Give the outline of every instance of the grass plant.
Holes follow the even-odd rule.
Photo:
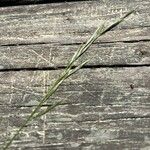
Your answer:
[[[126,15],[119,19],[108,27],[105,27],[105,25],[103,25],[97,28],[96,30],[86,43],[83,43],[75,53],[71,59],[68,63],[67,67],[64,70],[57,80],[49,87],[47,92],[44,97],[43,97],[39,103],[33,110],[29,116],[23,124],[12,137],[8,140],[6,142],[3,148],[3,150],[7,150],[15,139],[25,127],[27,124],[33,120],[38,118],[46,114],[46,113],[51,111],[61,104],[62,104],[62,101],[59,101],[53,104],[54,105],[47,106],[46,110],[40,111],[42,106],[46,103],[59,87],[64,81],[66,79],[75,73],[85,65],[89,60],[87,60],[80,64],[75,67],[74,68],[75,64],[74,63],[83,55],[96,40],[99,37],[111,30],[122,22],[126,18],[134,12],[134,10],[131,11],[126,14]]]

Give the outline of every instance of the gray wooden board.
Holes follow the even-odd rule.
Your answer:
[[[114,1],[109,0],[107,1],[97,1],[64,3],[26,6],[0,8],[0,45],[17,44],[50,43],[54,43],[58,42],[62,44],[80,43],[85,41],[93,32],[97,27],[105,22],[106,25],[114,22],[118,18],[122,16],[134,8],[138,6],[137,12],[131,16],[123,23],[118,27],[101,38],[99,41],[104,42],[129,41],[150,40],[150,35],[149,37],[150,29],[150,0],[140,0],[138,1],[134,0],[130,1],[128,0],[122,1],[118,0]]]
[[[0,8],[0,107],[0,146],[2,146],[4,141],[14,133],[25,120],[25,119],[31,112],[48,88],[59,75],[63,71],[59,67],[63,68],[81,43],[86,41],[97,27],[103,23],[110,24],[133,8],[138,7],[137,12],[130,17],[116,28],[102,37],[94,44],[91,47],[78,63],[86,59],[91,58],[87,68],[82,69],[77,73],[63,83],[56,93],[52,96],[51,100],[42,107],[43,110],[52,103],[62,99],[65,104],[58,107],[52,112],[29,124],[17,138],[11,146],[10,150],[58,150],[62,149],[75,150],[111,150],[113,149],[150,150],[150,80],[149,76],[150,72],[150,35],[150,0],[135,0],[131,1],[127,0],[122,1],[118,0],[114,1],[109,0],[104,1],[77,2],[39,5],[34,5]],[[43,70],[49,67],[58,67],[58,70]],[[38,70],[33,72],[32,68]],[[30,69],[24,71],[21,69]],[[123,68],[119,67],[120,64]],[[118,67],[113,66],[118,65]]]
[[[78,44],[86,41],[97,27],[104,22],[109,24],[114,22],[116,18],[121,16],[136,6],[138,6],[137,12],[127,19],[127,20],[114,30],[103,36],[97,41],[98,44],[93,45],[86,56],[81,59],[91,58],[89,65],[118,65],[133,64],[140,65],[149,64],[149,57],[150,23],[150,2],[146,0],[142,1],[123,1],[125,2],[116,1],[112,3],[112,1],[102,2],[97,1],[89,2],[80,2],[51,4],[43,5],[12,7],[0,8],[0,29],[1,33],[0,40],[0,44],[5,46],[0,46],[0,69],[27,68],[58,67],[65,66],[67,62],[79,46]],[[22,46],[18,46],[18,44],[23,44]],[[49,43],[47,44],[40,44],[42,43]]]
[[[40,45],[36,45],[14,46],[4,46],[0,47],[0,70],[20,68],[20,69],[27,68],[40,68],[55,67],[59,67],[66,66],[68,61],[69,61],[77,49],[80,46],[75,44],[71,45],[49,44],[38,44]],[[83,61],[87,59],[91,59],[87,65],[89,66],[102,65],[149,65],[150,63],[150,42],[137,42],[135,43],[113,43],[93,44],[83,57],[78,61],[78,63]]]
[[[150,104],[149,100],[150,96],[150,80],[149,76],[150,72],[150,67],[138,67],[136,68],[107,68],[87,69],[83,69],[65,81],[52,98],[43,108],[58,100],[62,99],[66,104],[59,106],[51,113],[49,113],[38,120],[34,121],[27,126],[22,133],[16,140],[12,146],[15,149],[22,147],[22,149],[103,149],[150,149]],[[59,75],[62,70],[55,70],[50,71],[32,71],[0,72],[0,82],[1,86],[0,93],[0,107],[1,125],[0,129],[1,133],[0,140],[2,142],[8,137],[12,135],[30,113],[33,108],[38,102],[47,89]]]

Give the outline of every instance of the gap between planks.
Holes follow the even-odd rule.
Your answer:
[[[84,69],[91,69],[106,68],[130,68],[145,67],[150,67],[150,64],[117,64],[115,65],[86,65],[84,66],[79,70]],[[55,67],[50,67],[34,68],[19,68],[5,69],[1,69],[0,72],[12,72],[16,71],[14,72],[19,71],[47,71],[58,70],[62,70],[66,68],[66,66],[59,66]],[[74,68],[77,66],[72,67]]]

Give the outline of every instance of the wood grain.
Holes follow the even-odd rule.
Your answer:
[[[110,65],[149,65],[149,56],[150,24],[150,2],[145,0],[143,1],[125,1],[123,2],[117,1],[113,4],[112,1],[102,2],[95,1],[83,2],[62,3],[54,4],[27,6],[12,7],[0,8],[1,17],[0,24],[0,44],[6,46],[0,46],[0,70],[20,68],[21,69],[25,68],[27,69],[34,68],[38,69],[52,67],[65,67],[67,62],[79,46],[79,43],[85,42],[97,27],[104,22],[107,24],[113,23],[115,19],[121,16],[130,10],[131,10],[133,5],[138,7],[136,14],[133,14],[130,18],[108,34],[101,37],[97,42],[82,59],[90,58],[91,60],[88,66],[95,65],[103,65],[101,66]]]
[[[43,105],[42,110],[61,99],[64,103],[58,107],[52,112],[28,124],[21,134],[17,137],[11,146],[10,150],[113,150],[150,150],[150,80],[149,76],[150,72],[150,0],[126,0],[122,1],[118,0],[104,0],[102,1],[95,1],[77,2],[22,6],[10,7],[0,7],[0,147],[2,147],[7,138],[11,137],[22,124],[46,92],[48,88],[60,74],[67,63],[81,43],[86,41],[97,27],[105,22],[106,25],[110,24],[137,6],[137,12],[130,17],[116,28],[100,38],[91,47],[87,52],[77,63],[89,58],[92,60],[81,70],[63,83],[56,93],[51,98],[47,103]]]
[[[150,105],[149,101],[150,95],[150,82],[149,77],[150,71],[150,67],[140,67],[136,68],[120,68],[83,69],[65,81],[52,98],[43,108],[58,100],[62,99],[66,104],[59,106],[52,112],[28,125],[19,137],[15,141],[11,148],[16,149],[20,147],[23,149],[109,149],[113,148],[116,149],[149,149],[150,131],[149,133],[150,123]],[[55,79],[60,74],[61,70],[51,71],[34,71],[6,72],[0,73],[0,82],[1,86],[0,93],[0,99],[1,107],[0,111],[1,119],[1,126],[0,128],[1,132],[0,141],[4,141],[8,137],[22,124],[31,111],[48,87]]]
[[[37,45],[33,45],[15,46],[1,46],[0,51],[0,70],[11,69],[24,69],[22,68],[30,69],[34,68],[36,69],[49,68],[54,68],[65,67],[73,55],[80,45],[75,44],[71,45],[49,44],[41,44]],[[87,59],[90,59],[90,62],[86,65],[89,66],[96,66],[101,65],[99,66],[126,65],[149,65],[150,63],[150,42],[145,42],[125,43],[121,43],[117,42],[119,43],[113,43],[93,44],[89,50],[86,53],[77,63],[77,64]]]
[[[104,23],[109,24],[113,23],[116,19],[122,16],[134,8],[138,7],[136,14],[133,14],[128,20],[123,23],[113,31],[110,32],[98,40],[102,42],[130,41],[150,40],[150,35],[149,37],[150,29],[150,0],[144,0],[137,1],[135,0],[131,1],[125,0],[124,2],[120,2],[120,0],[114,1],[109,0],[105,2],[101,1],[77,2],[49,4],[43,5],[38,5],[0,8],[1,19],[0,24],[0,45],[17,44],[22,44],[45,43],[59,43],[63,44],[80,43],[85,42],[86,40],[93,32],[98,26]]]

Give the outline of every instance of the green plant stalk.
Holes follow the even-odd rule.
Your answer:
[[[38,113],[38,112],[44,103],[48,101],[46,100],[49,100],[50,96],[52,96],[62,83],[62,82],[76,72],[86,64],[89,60],[86,61],[82,63],[73,69],[71,68],[73,67],[75,62],[81,57],[96,40],[99,36],[101,36],[109,31],[115,27],[122,22],[126,18],[134,12],[134,10],[131,11],[117,21],[111,25],[105,28],[104,25],[98,28],[97,29],[94,33],[86,43],[81,45],[81,46],[76,52],[73,56],[71,60],[69,62],[66,68],[62,74],[54,83],[48,90],[48,91],[46,94],[36,107],[32,112],[25,122],[24,123],[17,131],[4,147],[3,150],[7,150],[13,141],[19,134],[26,125],[31,121],[36,118],[38,118],[42,116],[48,112],[53,110],[55,108],[61,104],[61,101],[55,103],[55,104],[48,107],[47,108],[45,111],[41,112]],[[37,112],[37,116],[36,114]]]
[[[70,71],[70,72],[67,77],[68,78],[69,77],[76,72],[84,65],[90,60],[88,60],[84,62],[80,65],[74,69]],[[35,118],[41,117],[43,115],[50,111],[53,106],[52,104],[52,106],[46,107],[48,108],[44,111],[36,115]],[[53,105],[56,105],[60,105],[62,101],[58,101],[59,102],[55,102],[57,103]]]

